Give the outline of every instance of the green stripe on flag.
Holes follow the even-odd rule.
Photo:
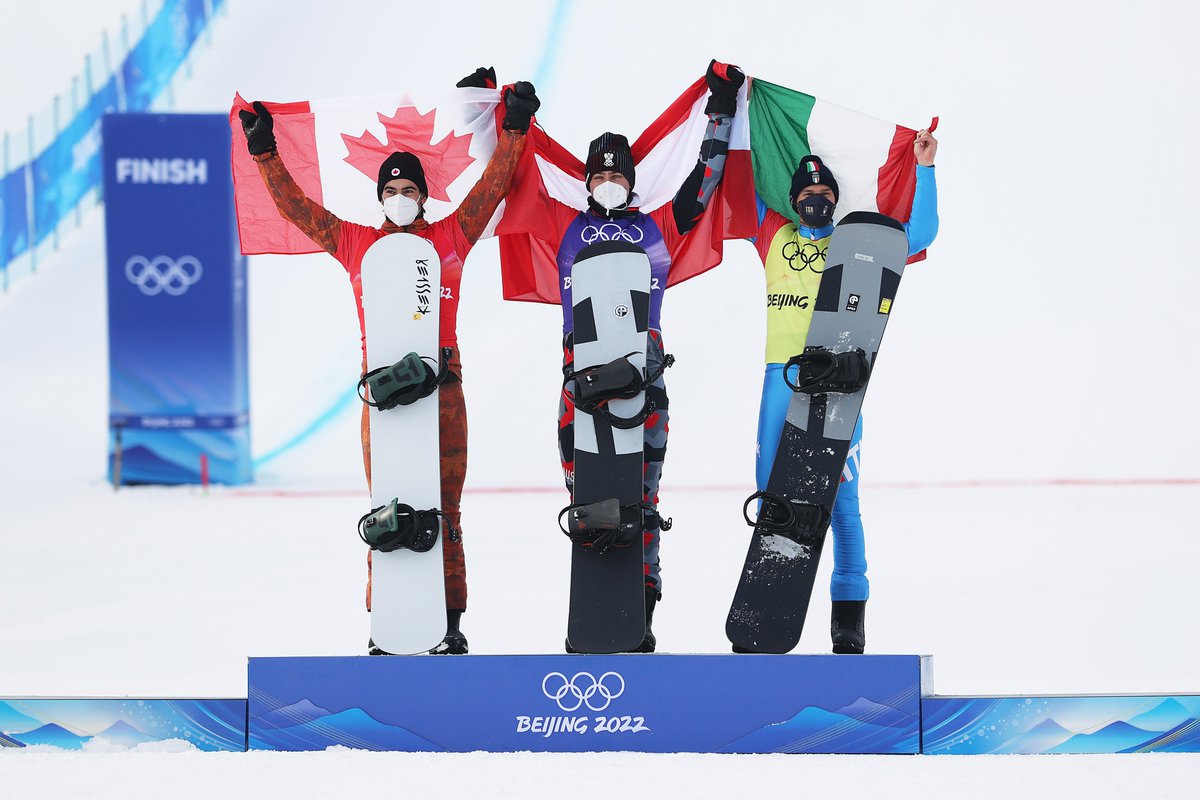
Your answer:
[[[756,190],[767,206],[794,222],[798,222],[798,218],[791,206],[789,196],[792,176],[803,157],[811,154],[807,126],[816,101],[815,97],[755,78],[752,84],[749,100],[749,110],[751,153]]]

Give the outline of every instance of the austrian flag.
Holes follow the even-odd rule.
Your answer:
[[[480,177],[496,146],[496,110],[501,96],[498,90],[469,88],[433,92],[286,103],[265,103],[274,120],[274,130],[281,159],[306,195],[342,219],[372,225],[382,224],[384,217],[375,191],[379,165],[394,151],[410,151],[419,157],[425,170],[429,191],[425,217],[432,222],[452,214]],[[244,138],[237,112],[253,108],[238,95],[229,114],[234,137],[233,162],[238,223],[243,254],[292,254],[318,252],[319,247],[279,214],[252,158],[240,143]]]
[[[583,162],[537,128],[531,130],[532,140],[520,163],[498,227],[505,299],[557,304],[561,301],[556,262],[557,242],[548,242],[539,236],[553,224],[547,220],[547,207],[552,200],[582,211],[588,207]],[[722,182],[698,223],[671,254],[672,266],[668,285],[674,285],[716,266],[723,257],[722,240],[754,236],[756,225],[745,86],[739,94]],[[635,204],[647,214],[671,202],[696,164],[708,120],[704,110],[709,95],[703,78],[689,86],[630,146],[636,166]]]

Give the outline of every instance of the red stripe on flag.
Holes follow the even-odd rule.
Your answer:
[[[757,227],[757,213],[754,195],[750,150],[730,150],[726,158],[725,173],[708,207],[687,236],[677,238],[678,244],[671,251],[672,263],[667,286],[673,286],[707,271],[720,263],[723,255],[723,240],[748,238],[755,235]]]
[[[538,127],[532,125],[527,134],[529,141],[521,157],[505,201],[505,213],[497,227],[500,251],[503,297],[508,300],[560,304],[561,297],[558,285],[557,258],[558,243],[544,241],[545,225],[553,226],[553,216],[546,213],[557,202],[550,197],[534,156],[541,156],[559,169],[583,182],[585,165]]]
[[[909,221],[916,182],[916,163],[913,151],[913,143],[917,133],[915,130],[897,125],[885,164],[880,167],[878,176],[877,205],[879,212],[902,222]],[[908,264],[923,260],[926,256],[926,252],[922,251],[908,258]]]
[[[241,252],[246,255],[267,253],[288,254],[320,252],[320,248],[291,223],[280,215],[255,163],[244,146],[245,139],[238,111],[254,109],[240,95],[236,95],[230,113],[230,125],[233,133],[232,164]],[[292,176],[308,197],[318,204],[322,204],[323,198],[315,137],[315,119],[307,102],[265,104],[272,115],[278,150]]]

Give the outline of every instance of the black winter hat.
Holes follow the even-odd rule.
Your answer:
[[[394,152],[383,162],[380,168],[377,185],[377,198],[381,200],[385,185],[391,180],[400,179],[406,179],[411,181],[415,184],[422,195],[428,196],[428,190],[424,170],[418,157],[410,152]]]
[[[627,139],[624,135],[605,132],[590,143],[585,168],[585,183],[590,184],[591,177],[597,172],[606,171],[620,172],[629,182],[631,190],[635,182],[635,167],[631,149]]]
[[[798,167],[793,175],[789,197],[794,202],[801,190],[807,186],[821,184],[828,186],[832,191],[836,202],[839,197],[839,186],[829,169],[818,156],[809,155],[802,158]]]

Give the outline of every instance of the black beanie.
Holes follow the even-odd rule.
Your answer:
[[[428,196],[428,190],[423,168],[418,157],[410,152],[393,152],[383,163],[380,167],[377,186],[377,197],[381,201],[385,185],[390,181],[397,179],[406,179],[411,181],[415,184],[422,195]]]
[[[629,181],[631,191],[635,181],[635,170],[633,157],[627,138],[623,135],[606,132],[590,143],[585,168],[585,183],[590,185],[591,178],[595,173],[603,171],[618,171]]]
[[[821,160],[818,156],[810,155],[802,158],[798,167],[793,175],[791,186],[790,200],[794,203],[797,196],[803,188],[810,185],[821,184],[828,186],[833,191],[835,204],[839,197],[839,187],[828,167]]]

